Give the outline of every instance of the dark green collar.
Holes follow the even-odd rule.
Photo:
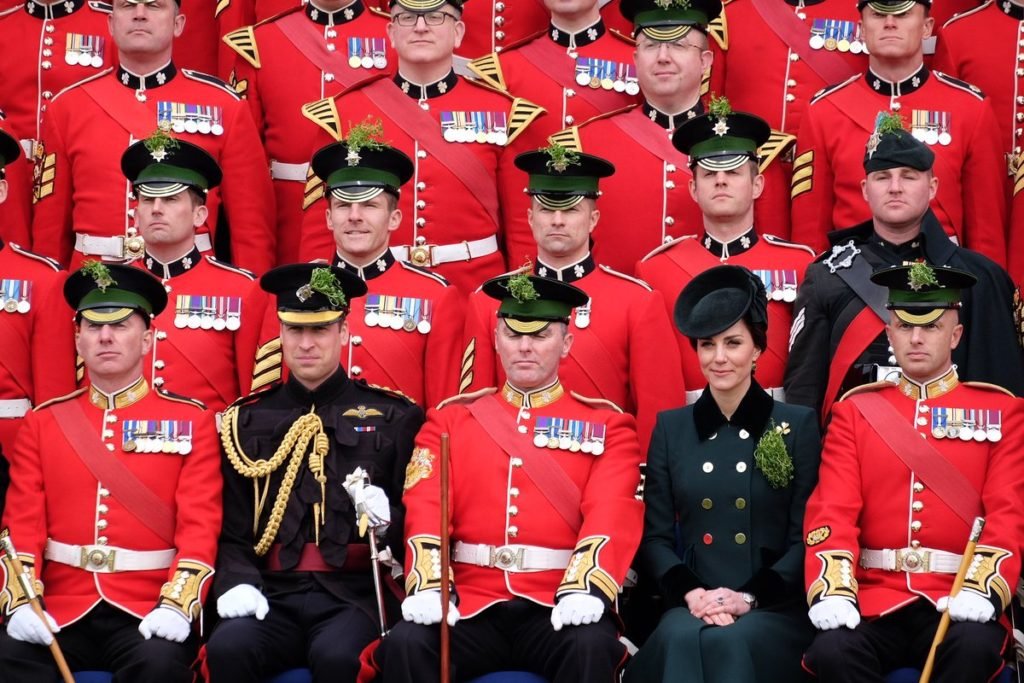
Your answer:
[[[929,76],[928,68],[923,64],[916,72],[902,81],[896,82],[888,81],[877,75],[869,69],[865,73],[865,79],[869,87],[881,94],[889,96],[904,96],[912,93],[924,85]]]
[[[606,33],[606,28],[602,20],[600,18],[596,23],[585,29],[575,34],[571,33],[559,28],[552,23],[549,26],[549,36],[556,44],[568,48],[578,48],[592,43],[596,41]]]
[[[141,75],[135,74],[121,67],[118,68],[117,77],[120,83],[125,86],[134,90],[144,90],[157,88],[171,81],[177,73],[177,69],[171,61],[165,67],[149,74],[145,75]]]
[[[396,263],[396,259],[390,250],[390,248],[386,248],[380,256],[364,266],[357,266],[347,261],[336,253],[332,264],[355,274],[365,281],[371,280],[385,273]]]
[[[85,0],[65,0],[62,2],[55,2],[51,4],[47,4],[31,1],[26,3],[24,7],[26,13],[41,20],[46,19],[55,19],[64,17],[72,14],[82,8],[85,4]]]
[[[167,279],[184,274],[199,263],[202,257],[201,253],[198,248],[194,246],[192,250],[182,257],[174,261],[167,263],[163,263],[151,255],[147,252],[144,258],[144,264],[147,270],[157,277],[163,279]]]
[[[698,99],[697,103],[691,108],[682,112],[674,114],[668,114],[656,108],[646,101],[642,105],[644,114],[654,122],[660,126],[668,130],[674,130],[683,123],[700,115],[704,114],[705,110],[702,100]]]
[[[768,423],[774,406],[774,399],[760,386],[756,380],[752,379],[750,387],[737,408],[731,419],[726,419],[707,386],[694,404],[693,416],[699,440],[704,442],[717,434],[721,427],[728,424],[745,431],[756,441],[760,437]]]
[[[331,26],[344,24],[352,21],[362,15],[365,9],[361,0],[357,0],[352,4],[344,8],[333,11],[327,10],[316,6],[312,0],[305,5],[304,10],[308,18],[315,23],[326,26]]]
[[[541,277],[572,283],[584,277],[595,270],[596,266],[592,253],[588,253],[584,258],[576,263],[572,264],[560,269],[544,264],[542,260],[538,257],[538,261],[535,269],[535,274]]]
[[[441,96],[451,91],[457,84],[458,78],[453,69],[443,78],[435,82],[428,84],[418,84],[406,79],[399,73],[394,78],[395,84],[399,86],[404,93],[417,100],[425,100]]]
[[[701,239],[701,244],[716,257],[722,260],[738,255],[752,248],[759,240],[757,233],[752,226],[748,231],[736,239],[729,242],[722,242],[716,239],[705,232]]]

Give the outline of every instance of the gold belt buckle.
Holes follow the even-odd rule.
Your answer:
[[[122,256],[127,259],[136,259],[142,257],[145,251],[144,240],[142,236],[136,235],[127,235],[122,238]]]
[[[929,559],[927,551],[920,551],[916,550],[904,551],[897,551],[897,570],[914,573],[927,572],[929,564]]]
[[[98,548],[94,548],[90,550],[82,547],[80,565],[83,569],[91,567],[95,571],[100,571],[105,565],[110,572],[115,571],[115,557],[116,551],[112,550],[105,550]]]
[[[414,265],[421,267],[426,267],[431,265],[431,245],[415,245],[410,248],[409,256],[410,262]]]
[[[516,550],[507,546],[492,548],[491,553],[490,562],[491,566],[506,570],[513,568],[522,569],[524,550],[521,548]]]

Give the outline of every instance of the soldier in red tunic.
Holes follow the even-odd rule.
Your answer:
[[[928,16],[930,0],[859,0],[864,42],[870,50],[869,67],[863,74],[825,88],[813,98],[802,120],[792,178],[792,238],[819,251],[827,247],[827,232],[857,224],[871,216],[860,190],[861,149],[850,142],[871,134],[881,111],[897,110],[915,134],[935,152],[935,172],[942,179],[932,207],[946,233],[962,245],[980,252],[1005,267],[1007,207],[1004,148],[991,104],[977,87],[925,67],[921,42],[932,33],[933,19]]]
[[[231,81],[249,105],[269,159],[276,203],[277,263],[290,263],[298,260],[300,232],[307,180],[311,179],[308,153],[316,146],[317,130],[303,116],[302,104],[322,98],[332,96],[375,74],[391,72],[395,67],[395,58],[386,38],[387,14],[359,0],[315,0],[254,26],[247,26],[225,35],[224,42],[232,48],[235,59]]]
[[[573,309],[585,304],[588,295],[571,285],[551,279],[522,274],[497,278],[483,285],[485,293],[501,301],[495,340],[508,380],[498,394],[494,388],[455,397],[429,414],[406,472],[406,598],[401,608],[404,618],[381,643],[377,659],[388,683],[437,681],[441,614],[439,445],[442,433],[451,434],[450,485],[453,596],[458,594],[458,606],[450,606],[452,673],[455,680],[466,680],[501,668],[528,669],[555,683],[613,680],[626,652],[617,638],[615,608],[618,594],[641,534],[643,505],[638,498],[640,454],[632,419],[604,400],[585,398],[564,388],[558,377],[558,362],[568,355],[574,339],[567,325]]]
[[[274,261],[272,193],[258,135],[248,109],[231,88],[217,78],[185,69],[180,71],[172,60],[172,37],[181,33],[185,20],[173,0],[116,3],[110,18],[111,33],[118,50],[119,69],[104,71],[63,91],[50,105],[45,118],[42,145],[36,147],[35,198],[32,233],[33,247],[63,263],[77,264],[87,257],[121,260],[137,257],[141,252],[128,248],[134,232],[130,188],[119,171],[119,158],[130,142],[148,137],[160,125],[168,126],[184,139],[206,149],[224,170],[225,182],[208,199],[210,214],[207,225],[196,236],[201,252],[213,247],[217,211],[222,205],[230,228],[231,261],[261,273]]]
[[[888,289],[888,335],[901,370],[896,381],[871,384],[853,390],[834,406],[822,453],[819,484],[807,503],[804,525],[807,546],[805,568],[811,622],[820,630],[805,657],[805,664],[821,681],[879,682],[890,669],[923,665],[942,611],[948,611],[952,625],[937,651],[932,682],[990,681],[1005,664],[1000,653],[1009,635],[1003,613],[1011,602],[1019,575],[1024,526],[1018,484],[1024,465],[1022,402],[996,385],[961,381],[951,356],[964,330],[958,316],[960,293],[975,282],[973,274],[919,263],[876,271],[871,281]],[[977,516],[984,517],[984,529],[970,559],[961,557]],[[963,560],[969,562],[961,589],[953,593],[954,578]]]
[[[221,171],[215,160],[201,148],[160,131],[148,139],[133,144],[122,156],[121,167],[138,198],[135,221],[145,244],[143,255],[134,263],[161,280],[172,304],[154,319],[153,352],[147,357],[145,375],[154,385],[198,399],[217,413],[248,390],[258,328],[262,319],[265,297],[253,281],[252,274],[203,253],[196,247],[195,230],[204,223],[208,213],[205,197],[221,180]]]
[[[213,567],[221,523],[221,477],[219,451],[213,416],[199,403],[150,386],[143,377],[143,364],[152,344],[151,318],[162,311],[168,300],[160,282],[138,268],[92,262],[66,280],[64,297],[76,313],[76,345],[89,373],[89,386],[37,408],[25,419],[11,461],[12,483],[4,521],[22,554],[22,562],[38,577],[37,592],[44,593],[48,626],[33,612],[8,560],[2,561],[3,589],[0,598],[6,617],[6,632],[0,635],[0,677],[11,682],[53,682],[58,673],[46,645],[56,636],[72,670],[102,669],[130,681],[193,681],[191,666],[198,649],[197,624]]]
[[[678,357],[664,352],[674,344],[671,326],[663,297],[643,282],[597,263],[591,251],[592,236],[601,219],[598,182],[616,171],[606,160],[553,145],[540,151],[524,153],[516,159],[517,166],[528,174],[527,192],[532,201],[527,216],[535,239],[534,270],[535,275],[573,284],[589,296],[587,303],[575,310],[569,326],[575,341],[559,372],[562,381],[574,391],[608,400],[636,417],[640,446],[645,452],[659,412],[679,405],[683,401],[682,374]],[[500,385],[506,376],[494,346],[495,332],[502,325],[495,314],[499,304],[480,289],[471,296],[467,316],[462,391]]]
[[[684,236],[652,251],[637,265],[636,274],[662,294],[670,315],[681,290],[698,274],[723,263],[745,266],[764,282],[768,298],[768,343],[757,364],[756,375],[758,382],[779,401],[785,400],[782,383],[787,357],[792,308],[805,269],[815,256],[808,247],[790,242],[766,233],[756,214],[757,199],[762,193],[767,180],[759,171],[756,154],[771,134],[768,125],[758,117],[740,112],[732,112],[726,100],[712,100],[712,112],[685,123],[676,131],[673,142],[690,160],[692,178],[689,182],[689,191],[702,212],[703,233]],[[706,384],[693,344],[678,332],[675,336],[681,358],[688,403],[695,402]]]
[[[347,141],[328,145],[314,155],[311,168],[329,189],[317,207],[327,215],[327,222],[334,237],[334,251],[320,255],[365,281],[370,293],[351,302],[348,319],[349,337],[341,352],[341,362],[352,377],[400,392],[420,405],[432,406],[454,393],[457,388],[459,352],[464,320],[462,295],[441,276],[395,258],[390,247],[390,236],[400,227],[403,217],[398,205],[401,188],[413,175],[413,163],[405,154],[381,141],[379,125],[360,124],[350,131]],[[265,315],[252,389],[256,390],[281,377],[279,324],[275,316]]]

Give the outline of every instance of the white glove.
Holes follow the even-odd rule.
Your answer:
[[[57,633],[60,629],[55,621],[48,613],[44,612],[46,619],[49,624],[49,629],[32,609],[30,605],[24,605],[14,610],[7,620],[7,632],[10,637],[16,640],[36,645],[47,646],[53,641],[53,633]]]
[[[427,590],[415,593],[405,598],[402,603],[402,613],[404,620],[423,625],[431,625],[441,623],[441,595],[440,590]],[[460,618],[460,614],[455,604],[450,604],[446,620],[450,626],[454,626]]]
[[[845,627],[852,630],[861,622],[861,616],[856,606],[850,601],[844,598],[834,597],[827,597],[810,607],[808,615],[811,622],[818,629],[824,631]]]
[[[956,596],[940,598],[937,604],[937,608],[940,612],[948,610],[951,620],[955,622],[970,622],[985,623],[993,619],[995,615],[995,607],[987,598],[969,590],[961,590]]]
[[[390,506],[388,497],[384,490],[379,487],[366,484],[368,476],[361,466],[347,476],[342,486],[350,497],[356,511],[357,520],[365,513],[368,518],[370,526],[379,534],[385,533],[391,521]]]
[[[218,598],[217,605],[218,615],[222,618],[233,618],[254,616],[259,620],[263,620],[269,611],[269,605],[264,595],[254,586],[247,584],[241,584],[230,589]]]
[[[162,606],[153,610],[143,618],[138,628],[140,632],[147,641],[154,636],[177,643],[183,643],[191,633],[191,623],[184,615],[177,610],[170,607]]]
[[[597,597],[585,594],[569,594],[559,600],[552,610],[551,623],[555,631],[561,630],[564,625],[578,626],[582,624],[589,624],[598,622],[604,613],[605,606],[603,601]]]

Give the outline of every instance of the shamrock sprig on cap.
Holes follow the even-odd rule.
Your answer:
[[[579,153],[558,143],[553,143],[547,147],[540,150],[548,155],[549,159],[546,163],[547,168],[551,169],[559,173],[563,173],[570,166],[577,166],[581,164]]]
[[[528,270],[523,270],[525,271],[510,277],[505,287],[508,291],[510,295],[520,303],[525,303],[539,299],[539,295],[528,275]]]
[[[926,286],[930,286],[941,287],[941,286],[935,275],[934,269],[926,263],[922,262],[916,262],[908,269],[908,285],[915,291],[919,291]]]
[[[99,261],[95,260],[87,260],[82,263],[81,271],[86,275],[92,278],[97,286],[102,292],[106,292],[107,288],[118,283],[113,278],[108,267]]]
[[[345,140],[348,150],[346,160],[349,166],[357,166],[361,160],[360,151],[364,149],[377,150],[386,147],[387,143],[382,140],[383,134],[383,124],[381,120],[368,116],[365,121],[355,125],[349,124],[349,130]]]

